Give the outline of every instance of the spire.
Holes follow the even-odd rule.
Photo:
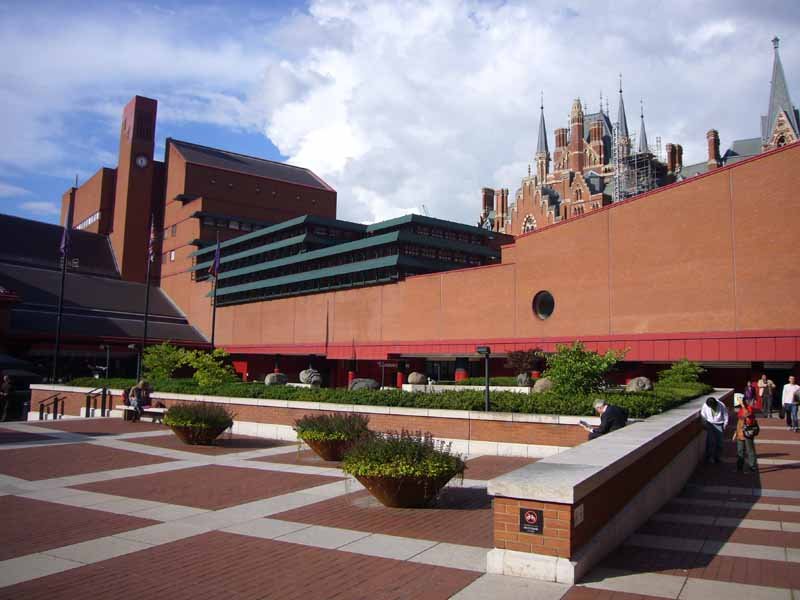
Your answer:
[[[538,155],[549,155],[545,122],[543,110],[543,94],[540,103],[540,119],[538,133],[538,139],[536,153]]]
[[[620,73],[619,80],[620,80],[619,89],[619,105],[618,116],[619,138],[630,138],[628,128],[622,92],[622,77]]]
[[[643,112],[643,102],[640,101],[641,106],[640,115],[641,122],[639,139],[638,154],[644,154],[649,153],[649,149],[645,127]]]
[[[775,129],[776,119],[784,112],[795,135],[800,137],[800,132],[794,107],[791,102],[785,77],[779,53],[779,39],[777,35],[772,41],[774,49],[774,58],[768,112],[766,122],[762,132],[763,142],[768,142]]]

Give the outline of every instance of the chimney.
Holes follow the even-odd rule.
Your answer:
[[[707,164],[709,170],[719,167],[721,163],[719,149],[719,134],[717,130],[713,129],[707,132],[708,156]]]
[[[495,229],[499,232],[504,225],[507,212],[508,189],[503,188],[497,190],[495,193],[495,202],[496,210]]]
[[[680,172],[682,169],[682,155],[683,151],[682,146],[683,145],[677,144],[675,146],[676,150],[675,167],[675,172]]]
[[[555,138],[554,165],[554,171],[565,168],[564,166],[559,167],[559,165],[563,165],[564,163],[563,157],[568,154],[567,146],[568,144],[568,128],[557,128],[554,132]]]
[[[495,190],[490,188],[482,188],[481,192],[482,196],[482,212],[485,216],[494,209],[494,204]]]
[[[676,169],[677,147],[673,144],[669,143],[666,145],[666,149],[667,169],[668,173],[675,173]]]
[[[599,164],[603,165],[605,161],[603,144],[602,140],[603,126],[601,121],[593,121],[590,127],[590,145],[592,149],[597,155],[599,160]]]

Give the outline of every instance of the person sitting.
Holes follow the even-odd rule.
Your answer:
[[[724,404],[713,397],[709,397],[701,408],[700,415],[705,429],[707,433],[706,442],[706,461],[709,463],[719,463],[723,445],[723,440],[724,430],[728,427],[729,416],[727,408]]]
[[[603,399],[598,399],[594,401],[594,411],[601,416],[600,426],[595,428],[582,424],[582,426],[590,432],[589,439],[591,440],[618,429],[622,428],[626,425],[628,416],[625,409],[609,404]]]
[[[141,380],[129,391],[129,401],[130,405],[135,411],[132,421],[139,422],[144,411],[144,407],[150,405],[150,393],[148,384],[145,380]]]

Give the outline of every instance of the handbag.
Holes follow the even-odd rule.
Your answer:
[[[745,438],[749,439],[753,439],[759,435],[760,431],[760,427],[758,423],[754,420],[752,424],[744,425],[743,430],[743,434]]]

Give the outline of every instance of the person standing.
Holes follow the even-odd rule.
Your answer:
[[[738,398],[734,400],[734,406],[737,416],[737,425],[732,439],[736,441],[737,451],[737,472],[742,472],[746,457],[747,461],[747,467],[743,472],[748,473],[757,471],[755,443],[753,435],[748,435],[747,429],[756,425],[756,421],[753,408],[744,404],[742,400]]]
[[[771,418],[773,400],[775,385],[771,380],[769,380],[766,374],[762,374],[762,375],[758,382],[758,387],[759,395],[762,401],[762,412],[766,412],[769,418]]]
[[[2,413],[0,420],[5,422],[7,418],[8,406],[11,401],[13,392],[13,388],[10,377],[8,375],[4,375],[0,384],[0,409]]]
[[[757,393],[756,389],[752,381],[747,380],[744,392],[744,402],[749,406],[753,406],[756,399]]]
[[[788,377],[788,383],[784,385],[782,392],[782,404],[787,416],[786,417],[787,427],[796,432],[798,431],[798,406],[800,403],[800,385],[796,385],[796,379],[794,375]]]
[[[709,463],[719,463],[723,445],[723,439],[724,431],[728,424],[729,418],[728,411],[724,404],[713,397],[709,397],[701,408],[700,415],[707,433],[706,442],[706,461]]]

